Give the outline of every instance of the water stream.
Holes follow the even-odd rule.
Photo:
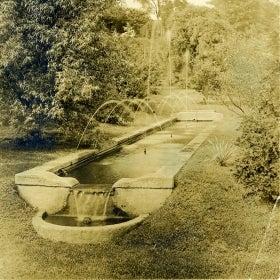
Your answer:
[[[55,215],[51,215],[45,218],[46,221],[54,224],[68,226],[97,226],[113,224],[123,222],[128,220],[128,217],[122,217],[113,215],[112,211],[108,212],[108,207],[111,196],[113,192],[110,186],[109,190],[106,184],[102,190],[100,187],[96,188],[96,185],[81,184],[71,192],[70,197],[68,200],[68,208],[67,213],[62,213]]]

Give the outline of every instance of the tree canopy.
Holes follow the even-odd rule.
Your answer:
[[[149,19],[139,12],[133,11],[134,16],[128,17],[127,10],[118,5],[118,1],[71,1],[67,0],[53,1],[6,0],[1,2],[0,23],[2,27],[0,36],[1,58],[1,68],[0,74],[1,84],[0,95],[2,115],[8,122],[27,132],[40,131],[48,125],[55,126],[65,133],[74,133],[82,129],[89,118],[88,114],[96,109],[101,103],[110,98],[120,99],[128,96],[142,94],[145,82],[138,79],[134,74],[138,66],[136,61],[130,60],[122,44],[121,35],[127,32],[126,28],[130,26],[134,33],[140,34],[141,26],[146,24]],[[119,16],[112,17],[116,10],[120,11]]]

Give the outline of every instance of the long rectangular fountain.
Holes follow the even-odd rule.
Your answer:
[[[79,235],[87,236],[82,242],[89,243],[108,238],[103,235],[95,235],[95,240],[86,225],[92,225],[101,219],[106,224],[106,220],[116,220],[116,224],[122,219],[125,219],[116,228],[124,230],[121,224],[131,226],[140,223],[147,214],[151,213],[161,207],[174,188],[174,177],[216,126],[215,122],[204,122],[221,119],[221,115],[214,112],[204,111],[193,115],[181,113],[176,116],[136,131],[127,135],[114,139],[116,144],[104,151],[98,152],[91,150],[81,151],[23,172],[15,175],[15,182],[20,196],[39,211],[33,222],[34,226],[38,233],[44,237],[57,241],[64,240],[65,230],[59,223],[67,218],[69,224],[67,230],[72,232],[69,237],[69,242],[74,242]],[[70,226],[75,221],[83,224],[79,232]],[[113,225],[107,225],[111,232],[115,232]],[[199,115],[200,119],[191,120]],[[101,231],[106,235],[102,226]],[[130,220],[135,220],[136,224]]]

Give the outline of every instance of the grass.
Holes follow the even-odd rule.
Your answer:
[[[149,217],[136,229],[128,233],[123,237],[106,243],[94,245],[77,245],[53,242],[38,237],[31,224],[31,220],[35,213],[17,194],[13,188],[14,174],[52,159],[65,153],[65,151],[29,151],[2,149],[0,156],[1,160],[0,169],[1,178],[0,185],[0,279],[109,279],[200,278],[222,278],[226,279],[239,278],[279,278],[280,215],[278,206],[271,216],[273,206],[258,200],[253,196],[246,196],[246,189],[235,181],[232,175],[233,165],[222,167],[215,162],[204,159],[214,157],[212,148],[206,141],[176,177],[176,188],[163,206]],[[232,141],[237,135],[236,127],[238,126],[235,119],[226,117],[226,121],[219,126],[211,137]],[[263,250],[259,251],[269,219],[271,217],[271,225],[263,242]],[[251,274],[258,253],[259,257],[253,274]]]

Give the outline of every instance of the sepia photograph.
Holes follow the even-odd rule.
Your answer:
[[[155,279],[280,279],[280,122],[280,0],[0,0],[0,280]]]

